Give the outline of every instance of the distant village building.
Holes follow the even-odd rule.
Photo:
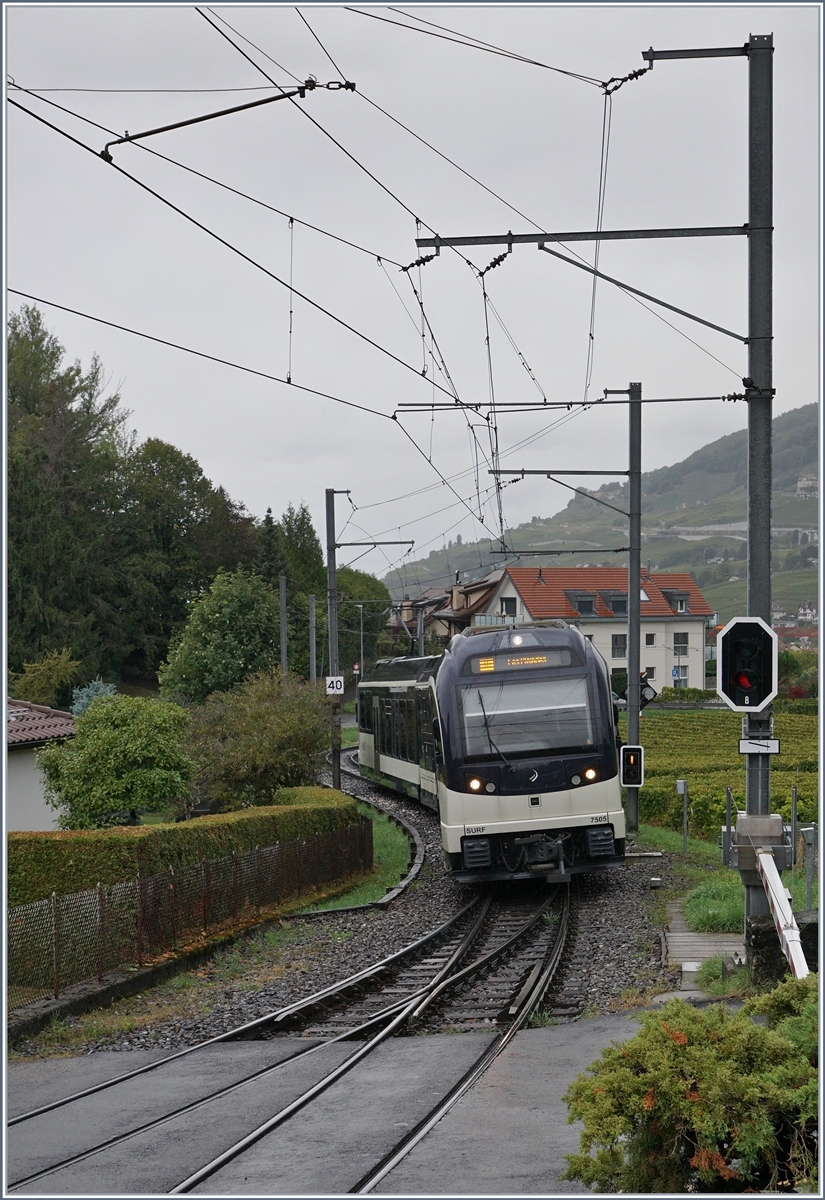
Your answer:
[[[463,584],[457,582],[447,591],[431,589],[401,603],[395,620],[397,631],[403,625],[412,640],[415,634],[418,610],[424,611],[424,631],[445,643],[467,626],[494,626],[560,618],[578,627],[604,657],[613,674],[627,673],[628,572],[622,567],[510,567],[492,571],[481,579]],[[690,574],[650,573],[643,568],[640,581],[641,609],[641,669],[658,691],[662,686],[704,687],[706,627],[716,624],[716,616]]]
[[[807,474],[798,478],[796,494],[798,499],[811,499],[818,498],[818,478],[814,475]]]
[[[57,812],[44,799],[44,780],[35,760],[35,751],[48,743],[74,736],[74,718],[70,713],[10,698],[7,703],[7,767],[5,805],[6,831],[49,831],[57,828]]]

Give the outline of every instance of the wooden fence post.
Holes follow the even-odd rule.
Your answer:
[[[53,969],[53,984],[54,996],[58,999],[60,984],[60,953],[59,908],[56,894],[54,890],[51,897],[52,923],[52,947]]]

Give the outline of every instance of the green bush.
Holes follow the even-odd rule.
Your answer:
[[[709,690],[690,687],[677,689],[666,685],[659,691],[658,700],[665,703],[682,702],[698,703],[718,699],[715,689]]]
[[[214,693],[204,704],[192,711],[186,745],[196,767],[193,794],[198,803],[206,804],[214,811],[224,811],[248,806],[271,804],[278,788],[302,786],[316,781],[329,743],[329,708],[321,690],[290,675],[282,678],[277,667],[249,678],[236,692]]]
[[[75,737],[70,741],[45,747],[38,755],[38,763],[44,775],[47,801],[59,810],[59,823],[63,829],[93,829],[131,810],[162,811],[169,802],[187,794],[193,766],[183,750],[181,739],[188,716],[179,706],[154,699],[121,695],[99,697],[75,721]]]
[[[167,662],[161,665],[159,676],[162,694],[185,703],[201,703],[213,692],[234,689],[253,673],[271,667],[279,658],[279,601],[273,590],[259,576],[240,570],[233,573],[219,573],[206,594],[193,605],[185,628],[171,643]]]
[[[701,1011],[680,1000],[669,1001],[659,1012],[642,1013],[640,1034],[622,1045],[613,1044],[565,1092],[570,1121],[582,1120],[581,1153],[569,1156],[565,1179],[579,1181],[602,1192],[772,1191],[795,1186],[807,1190],[815,1185],[816,1124],[818,1108],[817,1072],[810,1055],[810,1011],[816,1003],[817,977],[811,976],[791,989],[776,988],[781,1021],[773,1009],[763,1008],[774,1030],[754,1023],[743,1013],[730,1013],[723,1004]]]
[[[275,805],[236,813],[214,815],[174,824],[84,831],[24,832],[8,834],[8,900],[12,906],[47,898],[54,891],[63,895],[92,888],[99,882],[106,885],[142,876],[151,876],[171,866],[177,867],[273,844],[297,840],[355,823],[360,819],[354,799],[328,788],[292,789],[277,796]]]

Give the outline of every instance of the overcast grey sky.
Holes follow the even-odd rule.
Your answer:
[[[113,161],[282,280],[294,283],[291,347],[288,290],[99,159],[13,107],[7,112],[6,191],[7,285],[25,292],[280,377],[298,383],[387,414],[373,415],[43,307],[71,359],[99,354],[141,437],[159,436],[196,457],[209,477],[259,516],[306,500],[323,538],[324,488],[349,488],[358,509],[346,537],[415,538],[414,558],[460,532],[465,542],[486,532],[426,460],[475,511],[488,487],[489,432],[457,411],[386,419],[402,403],[448,399],[432,380],[471,403],[489,398],[484,302],[477,277],[460,254],[448,251],[412,274],[444,364],[434,364],[409,278],[398,269],[417,258],[415,219],[443,235],[594,229],[596,223],[604,109],[602,90],[586,81],[374,19],[379,16],[427,30],[418,17],[561,69],[606,81],[643,67],[642,49],[742,45],[752,33],[773,33],[775,46],[775,414],[819,399],[820,5],[405,6],[406,18],[390,8],[307,4],[300,11],[355,92],[326,90],[150,138],[145,145],[295,218],[291,237],[287,218],[130,145],[113,148]],[[188,5],[6,5],[5,68],[14,81],[121,136],[272,94],[264,75]],[[747,58],[663,62],[613,95],[603,228],[741,225],[747,221]],[[584,394],[591,315],[591,278],[527,244],[487,275],[492,377],[497,401],[580,400]],[[741,389],[748,354],[741,342],[663,312],[691,341],[609,284],[598,284],[590,398],[640,379],[646,396],[718,395]],[[747,333],[746,238],[603,243],[600,270],[740,334]],[[593,410],[500,416],[502,467],[622,469],[627,457],[626,413]],[[322,84],[341,77],[294,6],[234,4],[212,8],[215,22],[281,86],[314,75]],[[645,407],[643,469],[677,462],[701,445],[747,425],[743,403]],[[570,494],[539,477],[504,490],[504,517],[510,525],[563,508]],[[41,99],[13,97],[97,151],[109,136]],[[367,102],[378,105],[501,197],[495,198]],[[357,565],[382,575],[399,551],[370,551]],[[309,298],[401,360],[401,364],[310,305]],[[503,247],[467,250],[476,268],[485,268]],[[495,504],[488,496],[483,519],[496,531]],[[358,245],[361,251],[306,227],[306,222]],[[593,245],[572,245],[592,263]],[[352,510],[341,497],[339,522]]]

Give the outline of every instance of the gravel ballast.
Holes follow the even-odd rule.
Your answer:
[[[91,1040],[74,1052],[160,1048],[172,1050],[194,1045],[310,995],[400,949],[449,919],[471,900],[476,890],[459,885],[445,872],[438,817],[429,809],[364,781],[344,775],[343,788],[416,826],[427,850],[423,867],[404,892],[384,907],[331,913],[308,920],[294,917],[285,920],[293,939],[278,947],[277,962],[260,986],[242,988],[229,981],[223,989],[213,990],[210,1010],[168,1020],[151,1020],[139,1027]],[[645,901],[654,874],[666,889],[673,878],[667,854],[657,859],[628,858],[625,868],[581,879],[570,959],[579,995],[586,994],[586,1014],[615,1011],[635,999],[678,986],[678,974],[662,966],[660,928],[651,921]],[[38,1053],[36,1040],[18,1043],[17,1054]],[[85,1018],[67,1018],[66,1027],[79,1026]]]

